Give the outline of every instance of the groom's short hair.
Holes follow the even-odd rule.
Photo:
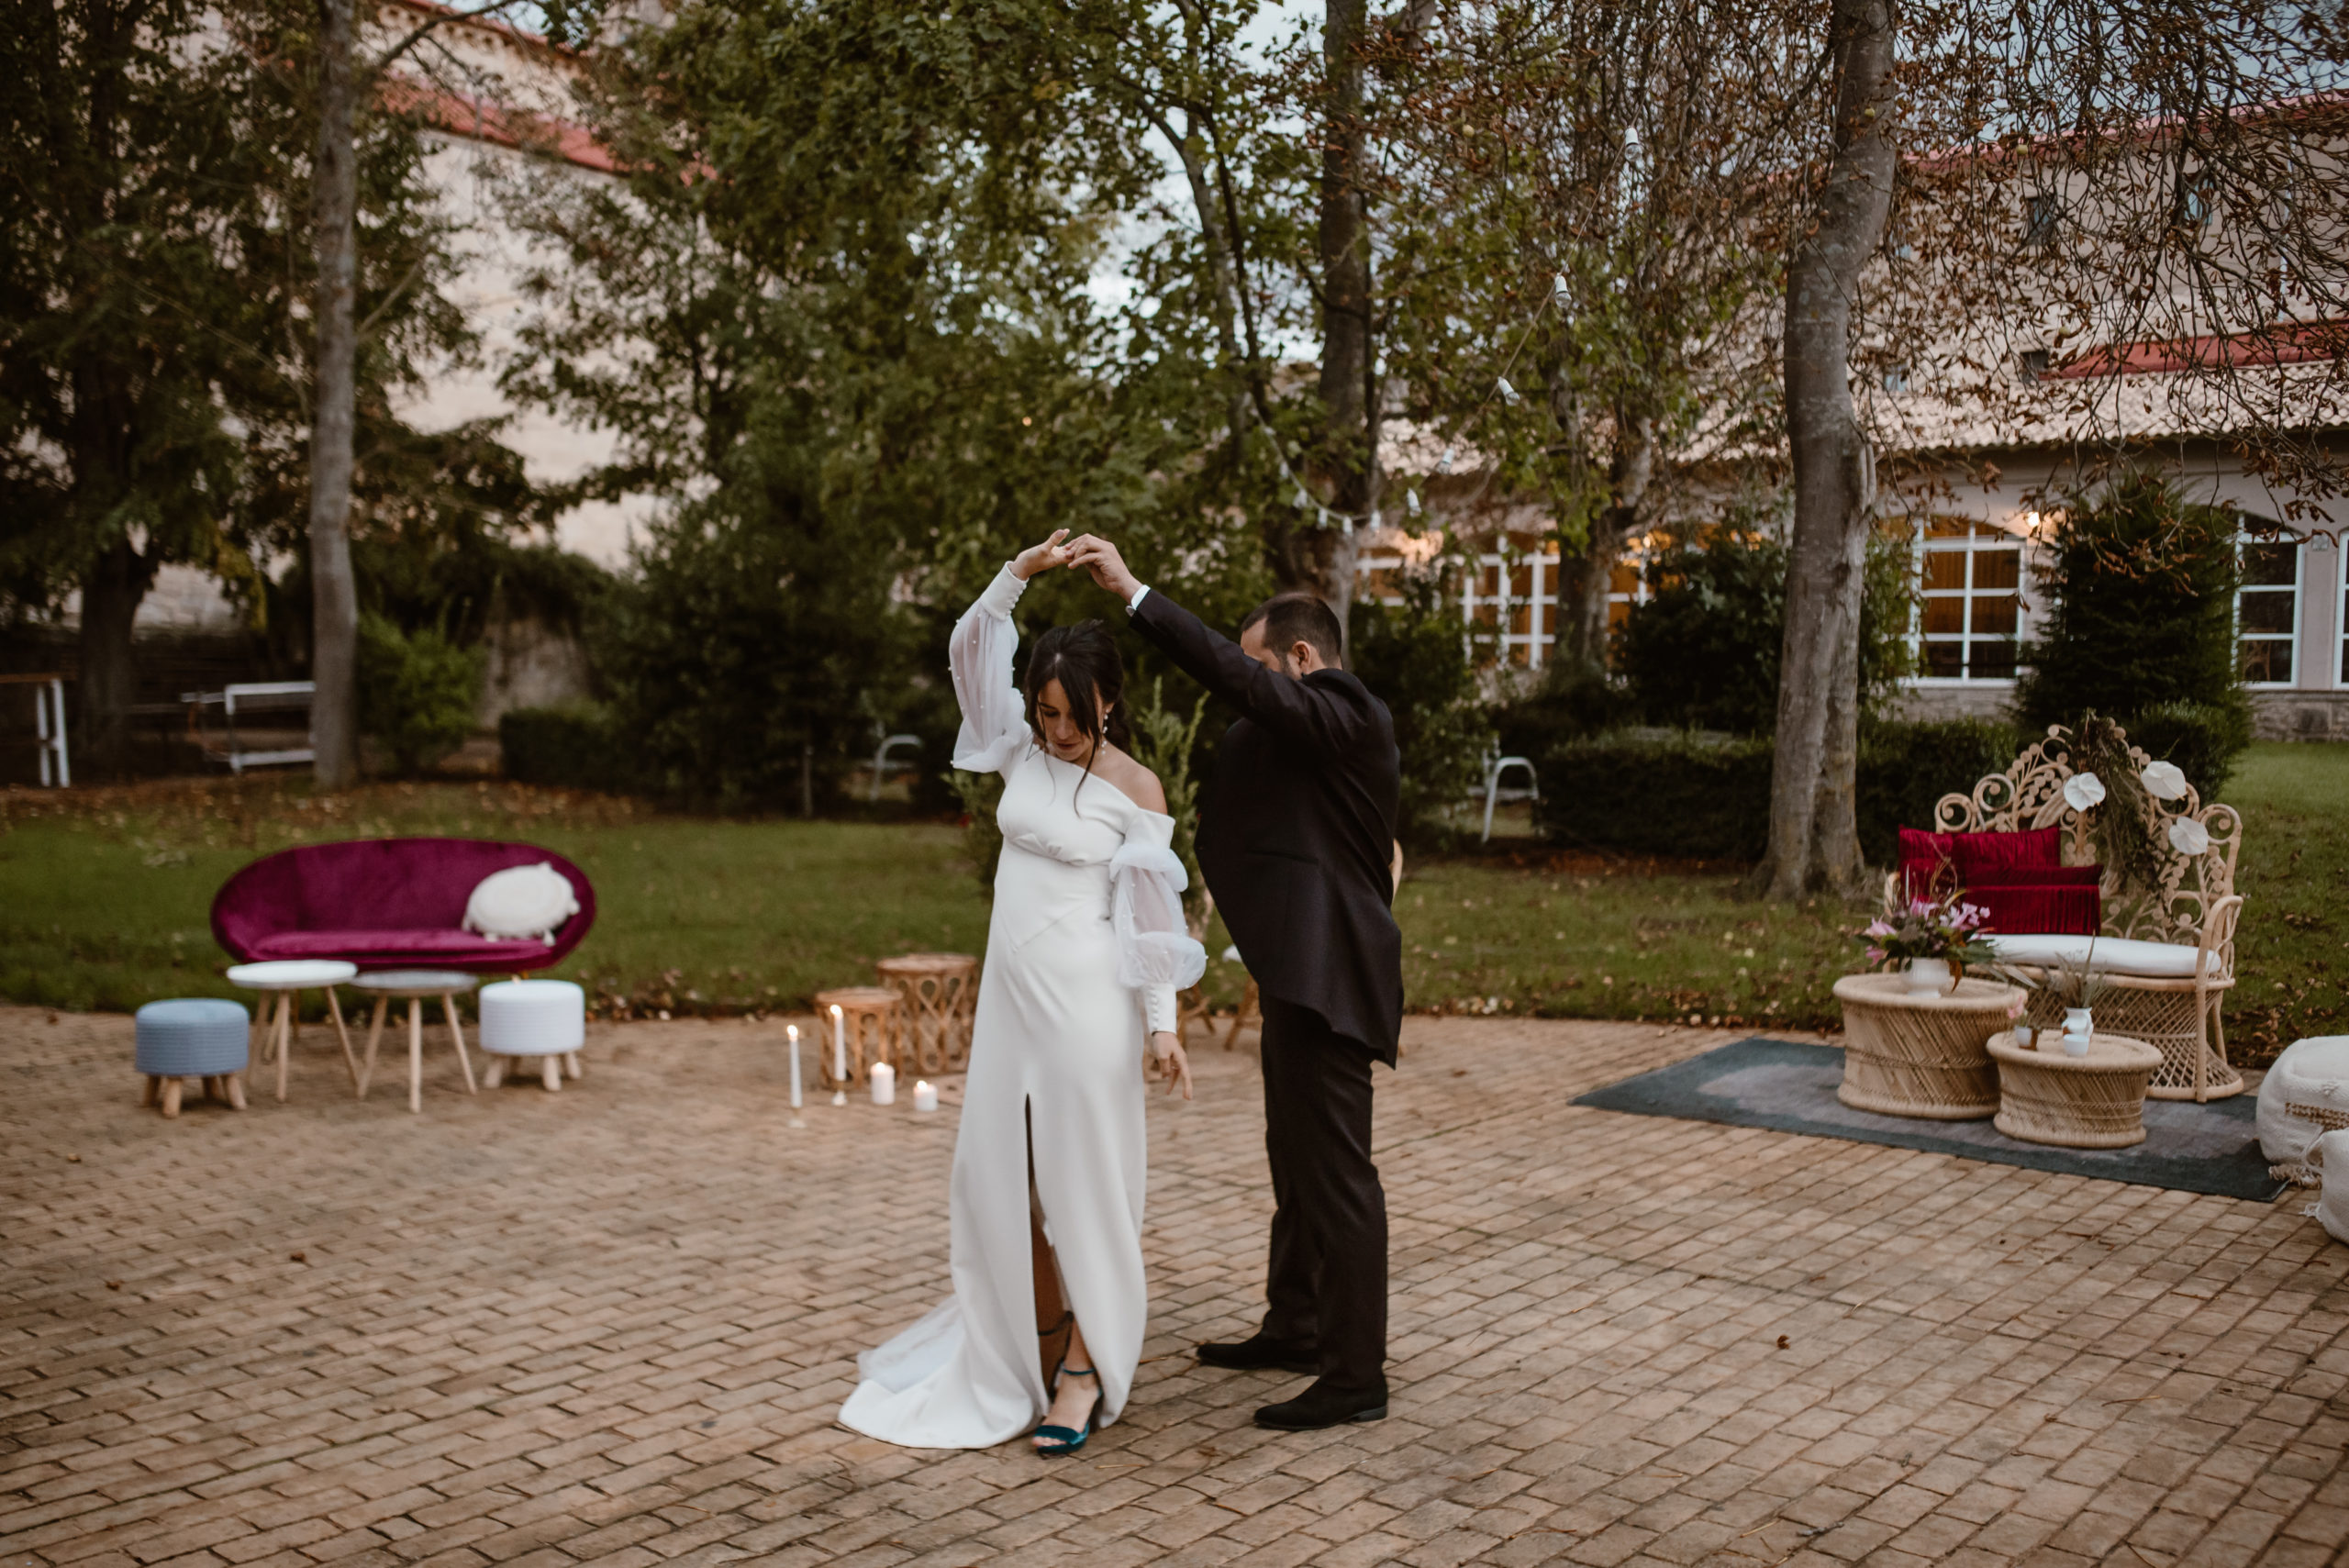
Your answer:
[[[1289,649],[1301,640],[1315,648],[1329,667],[1343,669],[1343,636],[1337,616],[1327,603],[1308,592],[1298,591],[1277,595],[1252,609],[1241,625],[1240,634],[1243,639],[1250,628],[1262,624],[1266,646],[1286,660]]]

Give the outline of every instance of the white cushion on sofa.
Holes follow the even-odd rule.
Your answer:
[[[540,940],[551,945],[554,932],[580,909],[572,884],[546,862],[498,871],[484,879],[472,891],[462,926],[490,938]]]
[[[2098,972],[2119,975],[2149,978],[2188,979],[2194,977],[2198,947],[2116,938],[2091,938],[2079,935],[1990,934],[1985,939],[2000,962],[2040,965],[2061,962],[2076,964],[2092,960]],[[2220,967],[2214,953],[2209,969],[2215,974]]]

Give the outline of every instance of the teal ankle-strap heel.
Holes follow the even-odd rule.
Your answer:
[[[1097,1388],[1096,1397],[1081,1429],[1053,1425],[1041,1425],[1034,1429],[1033,1436],[1051,1440],[1036,1445],[1036,1452],[1041,1457],[1061,1457],[1080,1451],[1097,1427],[1103,1394]],[[1054,1389],[1061,1376],[1095,1376],[1093,1369],[1067,1368],[1064,1362],[1054,1371]]]

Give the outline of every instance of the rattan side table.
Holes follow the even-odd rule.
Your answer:
[[[900,998],[898,1028],[903,1061],[896,1064],[918,1073],[936,1074],[967,1070],[973,1035],[979,971],[977,957],[951,953],[912,953],[878,961],[874,965],[882,985],[895,991]]]
[[[2001,1102],[1993,1125],[2003,1134],[2021,1140],[2068,1148],[2106,1149],[2131,1147],[2146,1140],[2142,1110],[2152,1076],[2165,1062],[2163,1051],[2144,1041],[2099,1032],[2091,1036],[2088,1054],[2076,1058],[2023,1044],[2013,1031],[1994,1036],[1987,1048],[1998,1069]]]
[[[819,991],[814,995],[818,1014],[819,1084],[826,1088],[842,1092],[852,1085],[869,1083],[872,1065],[885,1062],[896,1068],[902,1016],[897,991],[886,987],[859,986]],[[841,1043],[845,1049],[845,1079],[835,1072],[835,1044],[829,1010],[836,1006],[842,1011]]]
[[[1901,975],[1872,973],[1842,976],[1833,986],[1845,1020],[1845,1062],[1837,1098],[1856,1109],[1942,1121],[1994,1118],[1999,1107],[1998,1074],[1986,1046],[1991,1035],[2009,1028],[2026,998],[2019,988],[1986,980],[1960,979],[1950,993],[1911,991]]]

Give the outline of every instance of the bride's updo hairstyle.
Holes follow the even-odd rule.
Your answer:
[[[1130,740],[1122,700],[1123,682],[1122,661],[1111,634],[1098,618],[1052,628],[1037,640],[1028,663],[1025,690],[1027,720],[1040,746],[1044,736],[1035,710],[1039,693],[1056,679],[1062,684],[1069,716],[1084,733],[1102,736],[1123,751]]]

